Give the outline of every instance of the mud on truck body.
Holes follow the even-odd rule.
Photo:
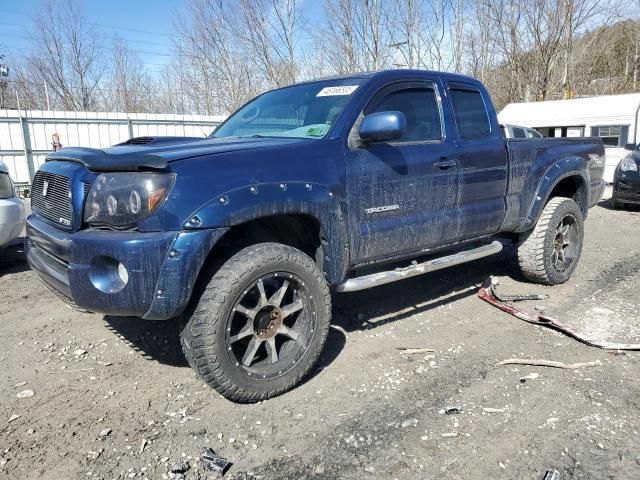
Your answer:
[[[186,359],[206,383],[231,400],[247,402],[269,398],[296,386],[310,370],[323,350],[331,318],[331,291],[347,292],[375,286],[500,252],[505,241],[517,243],[518,260],[526,278],[548,285],[566,282],[576,267],[583,242],[583,222],[603,191],[604,150],[599,139],[503,139],[494,108],[483,84],[466,76],[424,71],[395,70],[302,83],[268,92],[247,103],[218,127],[209,138],[139,137],[107,149],[66,148],[50,155],[34,177],[32,214],[27,220],[27,256],[32,269],[67,302],[87,311],[157,320],[180,317],[181,342]]]

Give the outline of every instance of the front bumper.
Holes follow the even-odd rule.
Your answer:
[[[589,207],[592,207],[598,203],[601,199],[604,193],[605,188],[607,183],[603,180],[596,184],[592,184],[591,187],[590,192]]]
[[[0,247],[8,243],[12,240],[20,236],[24,227],[25,217],[25,207],[22,200],[14,197],[15,198],[4,199],[0,199]]]
[[[197,276],[211,249],[227,229],[212,229],[186,232],[180,231],[146,233],[133,231],[122,232],[88,229],[72,233],[62,232],[32,214],[27,220],[27,238],[25,248],[29,264],[49,286],[67,301],[84,310],[118,316],[135,316],[157,320],[171,318],[181,313],[189,301]]]
[[[613,187],[613,196],[616,201],[621,203],[640,204],[640,173],[636,172],[617,172]]]

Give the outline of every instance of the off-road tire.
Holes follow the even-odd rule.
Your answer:
[[[554,285],[564,283],[570,278],[578,264],[582,248],[584,233],[583,215],[579,206],[574,200],[562,197],[554,197],[545,206],[534,228],[522,236],[518,246],[518,262],[523,275],[530,281],[546,285]],[[556,229],[566,216],[574,219],[578,237],[576,247],[575,256],[569,266],[564,271],[559,271],[554,265],[554,243],[556,239]]]
[[[277,243],[261,243],[244,248],[230,258],[211,275],[210,279],[183,320],[183,326],[180,336],[182,349],[189,364],[207,384],[228,399],[244,403],[260,401],[282,394],[300,383],[316,363],[322,351],[328,334],[331,316],[331,299],[329,289],[323,273],[312,259],[298,249]],[[306,349],[302,355],[290,369],[279,376],[265,380],[248,376],[227,352],[226,330],[235,305],[253,282],[274,272],[289,272],[301,280],[308,291],[315,319],[315,327],[311,331]]]

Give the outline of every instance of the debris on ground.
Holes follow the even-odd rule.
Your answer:
[[[170,469],[170,473],[179,474],[183,474],[187,472],[190,468],[189,464],[185,462],[178,462],[180,463],[175,463],[171,465]]]
[[[560,474],[558,470],[552,469],[553,470],[549,470],[546,472],[543,480],[560,480]]]
[[[504,409],[488,407],[483,407],[482,410],[487,413],[503,413],[504,411]]]
[[[87,458],[91,460],[95,460],[98,459],[101,454],[101,451],[88,451],[87,454]]]
[[[599,360],[595,360],[595,361],[566,364],[562,362],[542,359],[530,359],[510,358],[497,363],[497,365],[504,365],[515,364],[520,365],[541,366],[564,369],[576,369],[600,366],[604,364]]]
[[[222,457],[217,456],[215,452],[209,447],[204,447],[201,451],[201,461],[204,467],[208,470],[217,473],[221,476],[225,474],[228,469],[233,463]]]
[[[15,395],[18,398],[30,398],[34,396],[35,394],[33,390],[28,389],[20,392]]]
[[[417,348],[401,347],[397,347],[397,350],[404,354],[414,354],[431,353],[435,352],[435,350],[428,348]]]
[[[539,376],[539,374],[535,372],[534,372],[520,378],[520,382],[523,383],[529,380],[537,379]]]
[[[7,423],[10,423],[20,418],[22,416],[15,414],[14,414],[10,416],[10,417],[7,421]]]
[[[445,409],[445,413],[448,415],[458,414],[462,411],[461,407],[457,406],[450,406],[446,408]]]
[[[532,314],[516,308],[503,302],[496,296],[493,277],[489,277],[483,283],[478,292],[478,297],[483,300],[501,310],[512,315],[521,320],[537,325],[544,326],[563,333],[585,344],[600,348],[612,350],[640,350],[640,344],[630,344],[611,342],[604,342],[591,339],[569,327],[563,324],[554,318],[543,315]]]
[[[498,294],[497,289],[497,285],[500,283],[493,276],[491,279],[492,284],[493,294],[499,301],[503,302],[507,302],[509,301],[514,302],[525,301],[544,300],[548,296],[540,294],[515,295],[511,294],[504,294],[502,293]]]
[[[109,428],[104,428],[106,429],[101,430],[99,434],[100,437],[105,437],[109,435],[113,431]]]

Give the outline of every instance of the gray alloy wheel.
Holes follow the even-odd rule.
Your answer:
[[[566,282],[572,275],[578,263],[582,250],[584,231],[583,216],[579,206],[572,199],[561,197],[555,197],[548,202],[533,229],[522,236],[518,248],[518,259],[521,270],[524,276],[531,281],[548,285],[553,285]]]
[[[307,375],[319,357],[327,337],[331,315],[331,301],[328,287],[323,273],[309,256],[292,247],[274,243],[261,243],[243,249],[234,255],[212,274],[200,297],[193,306],[181,333],[181,342],[185,356],[190,364],[207,384],[229,399],[240,402],[254,402],[278,395],[294,387]]]

